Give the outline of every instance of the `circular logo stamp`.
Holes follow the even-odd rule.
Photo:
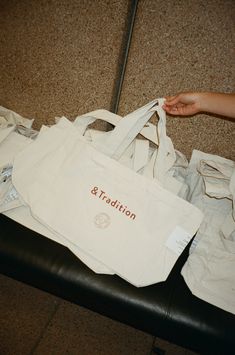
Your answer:
[[[111,220],[108,214],[104,213],[100,213],[96,215],[94,219],[94,223],[96,226],[97,227],[103,229],[107,228],[110,224]]]

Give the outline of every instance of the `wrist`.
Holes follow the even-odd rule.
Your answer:
[[[208,104],[210,93],[204,92],[200,92],[196,94],[197,96],[197,101],[196,99],[197,104],[197,108],[198,112],[204,112],[208,111]]]

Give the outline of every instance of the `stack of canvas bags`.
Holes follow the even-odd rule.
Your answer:
[[[32,216],[81,258],[85,262],[96,271],[100,267],[105,272],[115,272],[138,287],[165,280],[182,250],[182,245],[186,244],[199,227],[202,216],[199,210],[175,195],[183,185],[173,176],[172,169],[176,160],[176,155],[172,143],[165,133],[165,117],[161,106],[162,100],[155,100],[123,118],[113,131],[104,135],[103,142],[96,140],[91,144],[81,133],[81,125],[73,124],[65,119],[59,120],[58,124],[50,128],[43,128],[37,139],[15,157],[13,173],[13,182],[25,204],[29,206]],[[159,139],[157,151],[149,152],[148,144],[136,142],[136,135],[145,129],[151,131]],[[160,118],[157,133],[145,125],[156,110]],[[121,159],[127,162],[128,153],[131,168],[121,164]],[[57,181],[53,183],[54,189],[51,189],[51,179],[55,178],[55,171]],[[39,201],[35,194],[40,191],[43,198]],[[107,214],[111,222],[107,227]],[[62,216],[58,219],[58,207]],[[136,157],[136,151],[143,153]],[[67,182],[72,178],[74,184]],[[52,216],[56,210],[56,217]],[[45,206],[50,206],[49,211]],[[58,221],[63,221],[61,226]],[[167,191],[172,189],[174,193]]]

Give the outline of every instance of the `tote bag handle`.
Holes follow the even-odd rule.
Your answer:
[[[103,109],[101,109],[79,116],[77,116],[73,124],[78,128],[80,133],[83,135],[90,124],[94,123],[97,120],[101,120],[105,122],[109,123],[114,126],[114,127],[118,125],[123,118],[123,117],[119,116],[108,111]],[[158,139],[157,134],[156,127],[153,123],[148,122],[139,133],[144,137],[155,144],[158,145]]]
[[[166,173],[171,169],[174,164],[176,160],[176,155],[173,144],[170,138],[166,134],[166,116],[165,112],[162,108],[162,105],[159,105],[158,110],[159,119],[157,128],[159,144],[158,148],[153,154],[148,164],[145,169],[144,175],[154,178],[163,183],[165,179]]]
[[[142,155],[142,159],[137,156],[140,154],[140,149],[134,153],[134,161],[142,163],[139,164],[143,167],[144,161],[146,164],[145,175],[163,182],[166,174],[173,165],[176,159],[176,155],[174,149],[171,139],[166,134],[166,115],[162,107],[164,99],[156,99],[144,106],[127,115],[122,118],[119,116],[104,110],[100,110],[94,111],[82,116],[78,116],[74,121],[74,125],[79,129],[79,133],[83,135],[86,131],[87,127],[98,119],[111,123],[114,127],[113,131],[110,131],[109,134],[96,144],[95,145],[97,149],[116,160],[119,160],[128,147],[139,133],[151,141],[158,145],[158,149],[153,154],[149,162],[145,151]],[[159,119],[157,127],[154,125],[148,122],[155,112],[157,112]]]
[[[175,151],[171,139],[166,134],[166,114],[162,107],[165,99],[157,99],[124,117],[115,128],[99,148],[106,154],[113,158],[118,160],[128,146],[135,138],[155,112],[157,112],[159,119],[157,126],[158,149],[153,154],[149,164],[148,169],[151,173],[151,176],[156,178],[161,182],[163,182],[166,174],[173,165],[176,159]]]

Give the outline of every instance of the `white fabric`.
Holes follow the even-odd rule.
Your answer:
[[[185,169],[188,165],[186,157],[182,153],[175,151],[172,143],[170,139],[166,134],[166,116],[164,111],[161,107],[164,99],[160,99],[158,108],[159,116],[157,127],[151,123],[146,121],[146,109],[150,118],[156,109],[157,100],[154,100],[146,105],[128,115],[120,123],[121,117],[105,110],[99,110],[91,112],[85,115],[79,116],[75,120],[74,125],[79,128],[79,132],[89,139],[97,149],[101,149],[105,154],[114,158],[127,166],[135,169],[135,164],[139,163],[143,167],[137,171],[151,179],[156,179],[167,189],[174,193],[184,197],[187,187],[184,181]],[[118,124],[118,128],[111,132],[104,133],[90,130],[86,133],[87,126],[97,119],[101,119],[115,126]],[[131,146],[135,132],[139,132],[144,137],[159,147],[155,150],[150,147],[146,156],[147,142],[141,144],[139,140],[135,140],[136,144],[135,147],[145,144],[145,153],[139,149],[130,151]],[[141,115],[145,112],[143,119],[147,122],[143,126],[143,121],[141,121]]]
[[[165,280],[178,257],[178,253],[165,246],[168,239],[173,233],[179,238],[180,230],[184,231],[184,236],[192,237],[198,228],[202,219],[202,214],[198,209],[165,189],[155,179],[151,180],[120,164],[116,159],[120,159],[155,111],[157,111],[164,125],[164,112],[161,108],[162,100],[154,101],[120,120],[113,131],[102,142],[96,143],[93,147],[80,133],[78,127],[63,119],[56,125],[41,133],[35,142],[18,154],[14,162],[13,177],[14,186],[29,206],[34,217],[96,260],[104,264],[125,279],[136,286],[144,286]],[[162,176],[167,173],[174,162],[168,151],[171,147],[168,141],[162,150],[166,158],[162,162],[164,166],[159,166]]]
[[[8,210],[22,205],[22,202],[16,190],[12,184],[11,177],[12,171],[12,167],[10,164],[9,166],[5,166],[1,168],[0,169],[0,213]]]
[[[17,124],[22,125],[28,128],[31,128],[33,121],[33,119],[29,119],[25,118],[11,110],[8,109],[1,106],[0,107],[0,128],[5,128],[9,125],[15,125]]]
[[[219,195],[218,188],[218,182],[214,177],[215,173],[212,169],[211,178],[207,172],[206,175],[203,167],[205,163],[213,161],[225,166],[226,172],[229,167],[235,166],[234,162],[219,156],[205,153],[197,150],[194,150],[190,161],[186,178],[187,184],[190,188],[186,199],[199,208],[204,214],[203,222],[198,231],[191,249],[191,251],[203,234],[211,234],[218,233],[226,217],[231,213],[233,213],[232,194],[234,197],[231,184],[232,180],[226,179],[226,175],[222,180],[223,175],[219,180],[227,181],[227,189],[225,198],[223,198],[220,192],[220,198],[214,197],[216,190]],[[208,182],[211,182],[214,187],[215,192],[209,191],[208,188]],[[230,199],[226,198],[230,196]],[[233,175],[232,172],[229,173]]]
[[[1,167],[8,164],[13,164],[14,157],[22,150],[28,145],[32,142],[31,139],[21,135],[20,134],[13,131],[0,143],[0,167]]]
[[[16,125],[10,126],[7,125],[0,129],[0,213],[8,210],[22,205],[22,202],[16,190],[12,184],[11,178],[12,170],[12,166],[15,155],[19,153],[26,146],[31,143],[31,139],[24,136],[16,132]],[[1,112],[1,106],[0,109]]]
[[[16,126],[6,126],[8,127],[1,128],[0,133],[0,145],[10,134],[10,133],[14,131],[15,127]]]
[[[235,163],[230,160],[214,155],[203,153],[199,151],[194,151],[189,166],[188,180],[190,180],[191,189],[189,198],[191,202],[201,209],[204,213],[204,218],[190,250],[190,255],[181,272],[188,286],[194,295],[212,304],[235,314],[235,224],[233,206],[235,195]]]
[[[234,314],[235,314],[235,274],[234,270],[235,262],[235,242],[225,238],[222,233],[220,235],[215,233],[213,236],[211,234],[205,235],[199,242],[194,250],[190,255],[182,270],[182,274],[188,286],[193,294],[201,299]]]

